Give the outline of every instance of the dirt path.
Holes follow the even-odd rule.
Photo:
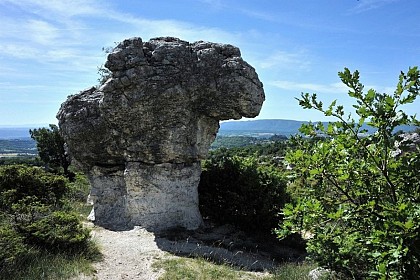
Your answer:
[[[95,275],[91,277],[83,276],[74,279],[84,280],[91,279],[105,280],[132,279],[140,279],[149,280],[158,279],[161,272],[155,270],[151,266],[155,260],[164,256],[165,252],[158,248],[155,242],[155,235],[143,229],[137,227],[129,231],[110,231],[96,226],[93,230],[93,239],[98,243],[103,255],[103,260],[93,265],[96,271]]]
[[[228,225],[207,228],[195,231],[173,231],[157,236],[153,233],[139,227],[129,231],[112,231],[89,224],[92,229],[93,238],[98,244],[103,255],[103,259],[94,265],[96,273],[92,276],[79,276],[72,280],[101,280],[140,279],[149,280],[158,279],[163,272],[151,267],[154,262],[163,258],[168,258],[174,255],[183,256],[203,257],[219,263],[226,263],[250,271],[268,271],[278,264],[273,260],[273,256],[289,259],[298,257],[295,252],[283,247],[278,247],[267,244],[257,244],[244,234],[233,227]],[[270,248],[264,251],[263,247]]]

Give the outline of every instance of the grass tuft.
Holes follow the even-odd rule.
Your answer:
[[[317,267],[316,265],[309,263],[298,263],[300,264],[292,263],[285,263],[281,265],[280,265],[273,274],[274,274],[272,278],[270,279],[277,280],[281,280],[285,279],[290,280],[309,280],[309,272]]]
[[[0,271],[0,280],[5,280],[14,279],[18,280],[35,279],[53,280],[62,279],[68,279],[80,274],[89,275],[93,275],[94,271],[92,266],[92,262],[100,259],[101,255],[96,244],[92,243],[83,252],[79,252],[71,255],[67,254],[54,254],[44,251],[38,253],[27,259],[22,259],[17,262],[15,268],[11,271]]]
[[[271,273],[258,273],[239,270],[237,268],[224,264],[216,264],[201,258],[173,257],[160,260],[153,264],[153,269],[162,269],[164,272],[158,280],[174,280],[181,279],[186,280],[190,279],[209,280],[216,279],[237,280],[241,279],[254,280],[281,280],[285,279],[290,280],[303,280],[308,279],[308,273],[317,266],[310,264],[283,264],[275,271]]]

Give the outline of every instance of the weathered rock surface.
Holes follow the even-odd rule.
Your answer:
[[[128,39],[118,45],[109,56],[105,65],[111,72],[109,79],[97,88],[92,88],[70,97],[62,105],[57,115],[59,125],[72,156],[88,175],[92,186],[96,223],[114,229],[131,228],[136,225],[156,230],[179,226],[190,229],[197,228],[201,222],[198,204],[197,187],[200,175],[200,160],[205,158],[219,128],[219,120],[234,119],[257,116],[264,100],[263,87],[254,69],[241,58],[239,49],[231,45],[202,42],[189,43],[176,38],[164,37],[144,42],[139,38]]]
[[[403,153],[412,152],[416,152],[418,148],[420,145],[420,136],[418,133],[414,132],[408,132],[402,134],[397,137],[397,141],[395,141],[394,146],[394,150],[392,151],[392,155],[395,156],[399,156],[405,154]]]

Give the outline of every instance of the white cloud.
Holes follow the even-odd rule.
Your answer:
[[[168,36],[178,37],[184,40],[193,41],[201,40],[205,38],[210,41],[221,42],[229,42],[233,44],[238,42],[241,38],[241,34],[232,33],[216,28],[211,28],[204,26],[200,26],[176,20],[154,20],[140,17],[136,17],[130,14],[120,13],[115,11],[106,15],[110,19],[120,23],[126,24],[128,30],[124,32],[111,34],[113,37],[118,36],[122,39],[128,38],[127,34],[135,34],[142,37],[142,39],[146,40],[153,37]]]
[[[32,13],[44,16],[49,16],[53,18],[70,18],[75,16],[86,15],[92,15],[99,14],[105,11],[106,7],[104,6],[107,4],[92,0],[74,0],[70,1],[52,0],[22,0],[18,1],[10,0],[0,0],[0,4],[4,4],[17,6],[22,9],[32,11]]]
[[[359,0],[357,5],[354,8],[350,9],[350,13],[361,13],[375,9],[376,9],[394,2],[398,1],[400,0]]]
[[[27,23],[28,27],[28,35],[32,37],[33,41],[40,44],[46,45],[48,44],[59,37],[59,32],[56,27],[44,21],[38,20],[31,20]]]
[[[138,17],[129,13],[123,13],[98,1],[84,1],[26,0],[18,1],[0,0],[0,6],[18,8],[21,12],[19,19],[12,16],[4,16],[0,18],[0,31],[0,43],[2,67],[13,69],[15,75],[35,77],[38,73],[29,68],[23,66],[41,67],[44,72],[44,76],[62,76],[69,84],[69,74],[83,72],[87,74],[83,77],[75,75],[80,81],[89,79],[95,81],[97,67],[105,62],[105,54],[100,51],[102,47],[114,46],[114,42],[118,42],[129,37],[141,36],[145,41],[152,37],[167,36],[178,37],[191,42],[205,38],[210,41],[230,43],[241,47],[249,41],[246,34],[228,32],[217,28],[210,28],[176,20],[157,20]],[[2,80],[7,76],[0,76]]]
[[[213,8],[218,9],[224,8],[227,6],[221,2],[223,1],[221,0],[198,0],[201,2],[209,5]]]
[[[349,89],[347,86],[340,82],[328,84],[305,83],[301,83],[292,81],[282,80],[272,81],[267,83],[267,84],[281,89],[301,92],[318,93],[332,94],[341,93],[347,93]],[[390,86],[366,85],[364,88],[364,92],[366,92],[370,89],[374,89],[379,93],[383,93],[392,94],[395,90],[395,88]]]
[[[282,51],[280,50],[269,56],[257,62],[258,66],[263,69],[276,68],[290,68],[304,70],[308,70],[311,64],[305,51],[291,52]]]
[[[266,12],[262,12],[257,10],[241,9],[240,10],[241,12],[246,15],[250,17],[266,21],[273,22],[277,22],[277,23],[282,21],[279,17],[278,15],[273,15]]]
[[[23,43],[22,44],[18,43],[1,43],[0,41],[0,48],[2,51],[2,56],[8,56],[20,59],[30,59],[36,57],[40,54],[39,50]]]
[[[13,80],[22,79],[29,83],[18,86],[14,83],[7,86],[7,90],[24,91],[29,91],[37,84],[48,84],[46,91],[54,92],[54,96],[61,97],[57,92],[75,92],[79,89],[97,82],[97,69],[105,60],[105,54],[101,51],[101,47],[114,46],[114,43],[133,36],[141,36],[145,41],[152,37],[165,36],[179,37],[185,40],[194,41],[204,38],[210,41],[221,42],[226,42],[238,45],[242,42],[247,42],[245,36],[224,31],[217,28],[209,28],[175,20],[156,20],[138,17],[128,13],[123,13],[97,1],[78,1],[30,0],[14,1],[0,0],[0,6],[11,7],[12,10],[17,8],[21,11],[19,18],[15,18],[11,15],[0,17],[0,47],[2,51],[0,55],[1,67],[8,70],[8,75],[0,75],[0,84],[9,81],[13,72]],[[38,102],[47,102],[53,98],[40,97]],[[58,86],[57,90],[52,90],[54,86]]]
[[[47,26],[51,30],[66,32],[73,30],[81,30],[89,28],[88,24],[84,21],[83,17],[88,16],[104,20],[109,20],[114,21],[118,24],[127,24],[121,33],[121,38],[126,38],[126,34],[136,32],[136,34],[141,35],[144,39],[159,36],[177,36],[187,40],[198,40],[204,38],[208,38],[208,40],[231,41],[237,39],[237,35],[229,33],[219,29],[193,25],[185,22],[173,20],[154,20],[133,16],[132,14],[122,13],[116,10],[107,3],[93,0],[75,0],[71,1],[49,0],[24,0],[18,1],[4,0],[0,0],[0,3],[18,6],[23,9],[44,18],[43,25],[39,21],[37,25],[33,27],[40,36],[46,33]],[[201,1],[215,7],[220,7],[224,5],[221,0],[203,0]],[[107,35],[96,34],[96,36],[103,38]],[[117,35],[110,30],[109,34]],[[52,22],[59,26],[52,26]]]
[[[101,58],[99,55],[93,56],[88,53],[83,53],[77,50],[69,48],[53,48],[45,50],[45,49],[33,47],[25,44],[0,44],[0,49],[2,49],[2,55],[24,60],[34,60],[43,64],[50,63],[58,63],[57,66],[61,66],[59,64],[66,61],[67,67],[77,63],[77,61],[87,64],[97,63]],[[9,69],[14,69],[10,66],[8,66]],[[79,63],[79,67],[81,66]]]
[[[348,91],[347,87],[341,83],[324,84],[304,83],[300,83],[292,81],[279,80],[275,81],[269,82],[267,84],[281,89],[288,90],[298,91],[302,92],[321,93],[342,93]]]
[[[30,0],[16,1],[0,0],[0,4],[18,6],[27,13],[27,17],[31,17],[24,22],[6,17],[0,18],[0,26],[7,27],[0,30],[0,45],[9,45],[6,53],[17,58],[41,58],[33,54],[47,52],[64,55],[55,56],[56,60],[60,57],[67,60],[69,56],[65,55],[71,48],[75,52],[86,52],[90,48],[100,46],[96,51],[100,54],[100,47],[105,47],[113,42],[117,42],[129,37],[140,36],[145,40],[152,37],[165,36],[174,36],[190,41],[195,41],[204,38],[211,41],[226,42],[237,44],[241,39],[241,34],[230,33],[217,28],[210,28],[174,20],[155,20],[138,17],[114,10],[110,7],[106,8],[106,3],[102,7],[98,1],[60,1]],[[98,22],[103,22],[106,32],[102,32],[102,28],[97,28]],[[92,26],[92,17],[97,18]],[[90,16],[88,20],[85,16]]]

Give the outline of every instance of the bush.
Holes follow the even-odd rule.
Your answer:
[[[87,177],[84,174],[76,173],[75,174],[74,180],[67,184],[69,190],[66,196],[71,202],[79,202],[85,204],[90,190],[90,184]]]
[[[33,199],[38,201],[43,204],[60,207],[61,200],[67,191],[66,180],[64,177],[48,173],[40,168],[21,165],[11,165],[9,166],[0,166],[0,209],[7,211],[11,211],[11,206],[28,197],[33,197]]]
[[[17,233],[10,225],[1,225],[0,228],[0,275],[6,271],[12,268],[16,263],[18,261],[26,256],[30,254],[29,248],[24,242],[24,238]]]
[[[419,94],[420,79],[418,68],[411,68],[407,74],[401,73],[395,94],[391,95],[379,93],[372,89],[365,94],[357,71],[352,73],[347,69],[339,74],[342,81],[350,88],[349,96],[356,99],[357,104],[353,105],[360,119],[357,122],[344,116],[343,106],[337,106],[335,101],[325,109],[315,95],[303,94],[299,102],[304,108],[315,109],[322,112],[327,116],[334,116],[339,120],[325,127],[321,124],[302,125],[301,131],[309,138],[305,139],[298,138],[294,140],[297,148],[285,158],[294,165],[293,202],[284,207],[284,221],[277,233],[282,237],[290,233],[301,232],[309,233],[313,236],[308,242],[308,252],[319,264],[345,274],[354,279],[419,279],[420,271],[420,172],[420,152],[417,142],[415,151],[408,151],[401,145],[396,149],[401,137],[396,131],[400,125],[419,124],[415,117],[409,117],[400,109],[401,105],[412,103]],[[367,135],[363,127],[365,121],[377,131],[373,134]]]
[[[285,192],[286,180],[281,172],[273,166],[260,164],[255,157],[241,157],[229,155],[226,150],[223,152],[213,153],[208,160],[203,163],[203,169],[199,186],[200,210],[203,216],[211,218],[220,223],[229,223],[238,226],[242,229],[248,231],[257,231],[269,233],[277,224],[279,220],[278,213],[283,206],[287,198]]]
[[[49,128],[42,127],[44,128],[32,129],[29,131],[32,139],[36,141],[37,150],[40,158],[50,170],[64,175],[71,180],[73,179],[75,174],[69,170],[70,164],[71,163],[70,158],[66,151],[64,138],[61,135],[58,126],[50,123]]]
[[[65,205],[66,197],[70,192],[67,186],[68,182],[64,177],[48,173],[39,168],[18,165],[0,167],[0,207],[3,211],[2,221],[15,231],[6,231],[3,237],[6,243],[9,237],[11,244],[18,244],[19,239],[26,244],[54,252],[59,251],[66,251],[68,252],[83,248],[86,244],[89,238],[89,230],[83,228],[80,222],[78,215],[64,210],[71,208]],[[75,185],[73,191],[78,189]]]
[[[30,243],[51,251],[77,251],[85,246],[90,236],[89,234],[89,230],[83,227],[79,220],[78,214],[59,211],[56,211],[47,216],[25,226],[20,228],[20,229],[25,235]]]

